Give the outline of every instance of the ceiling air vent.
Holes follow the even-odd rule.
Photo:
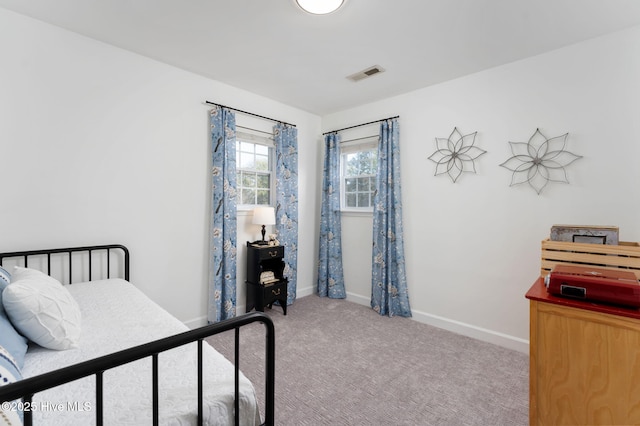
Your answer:
[[[359,81],[377,74],[381,73],[385,71],[381,66],[375,65],[364,70],[351,75],[347,77],[349,79],[355,82]]]

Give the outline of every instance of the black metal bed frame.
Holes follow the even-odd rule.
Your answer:
[[[69,283],[73,282],[73,253],[84,252],[88,253],[87,257],[89,274],[87,281],[92,281],[92,268],[93,258],[92,254],[94,251],[105,252],[107,261],[106,278],[110,278],[111,254],[112,250],[121,250],[124,259],[123,272],[123,278],[128,281],[130,276],[130,254],[128,249],[123,245],[114,244],[102,245],[67,248],[21,251],[0,253],[0,266],[5,258],[23,258],[23,267],[28,267],[29,262],[29,258],[37,256],[46,256],[47,260],[47,268],[46,273],[51,276],[51,255],[59,255],[66,254],[68,262],[67,265],[67,270],[69,274]]]
[[[234,368],[234,379],[235,383],[234,396],[235,424],[239,426],[239,335],[241,327],[258,321],[265,325],[265,420],[263,424],[269,426],[274,425],[275,363],[275,332],[274,325],[270,317],[260,312],[254,312],[127,349],[22,380],[0,387],[0,402],[7,402],[22,399],[25,406],[30,406],[34,394],[84,377],[95,375],[96,381],[96,425],[103,425],[103,373],[107,370],[144,358],[152,357],[153,425],[158,425],[159,420],[158,377],[158,354],[165,351],[197,341],[198,351],[197,373],[198,377],[198,424],[203,425],[203,340],[207,337],[230,330],[235,330]],[[51,274],[51,254],[68,255],[68,267],[70,284],[72,280],[72,254],[78,252],[88,252],[89,262],[89,281],[91,281],[91,259],[93,251],[106,251],[107,263],[107,278],[110,278],[110,250],[121,250],[124,257],[123,274],[125,279],[129,280],[129,251],[124,245],[98,245],[92,246],[56,249],[23,251],[0,253],[0,266],[5,258],[23,258],[25,268],[31,256],[47,256],[47,274]],[[24,410],[24,425],[32,426],[32,414],[30,410]]]

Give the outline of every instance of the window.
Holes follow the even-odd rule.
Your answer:
[[[273,165],[274,162],[273,157],[273,142],[269,139],[238,133],[236,137],[236,163],[238,198],[238,205],[248,208],[258,205],[272,205]]]
[[[376,144],[359,145],[355,146],[347,146],[341,149],[341,178],[342,210],[357,210],[372,211],[378,161],[377,148]]]

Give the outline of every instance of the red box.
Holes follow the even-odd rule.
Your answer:
[[[633,272],[622,270],[616,270],[583,266],[557,265],[545,279],[546,290],[551,294],[578,299],[596,301],[636,307],[640,307],[640,284]]]

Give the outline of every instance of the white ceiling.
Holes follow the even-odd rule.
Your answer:
[[[0,0],[0,6],[175,66],[319,115],[327,114],[410,91],[538,54],[591,38],[640,24],[640,0],[350,0],[336,13],[324,16],[307,15],[291,0]],[[356,83],[345,77],[373,65],[380,65],[386,72]]]

